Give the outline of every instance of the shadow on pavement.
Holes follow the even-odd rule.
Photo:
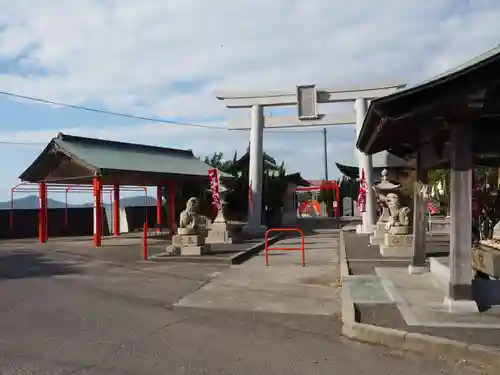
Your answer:
[[[52,261],[49,258],[42,254],[33,252],[21,252],[16,253],[11,253],[0,256],[0,280],[5,279],[16,279],[40,277],[49,277],[59,275],[64,275],[80,273],[80,268],[72,264],[60,263]]]

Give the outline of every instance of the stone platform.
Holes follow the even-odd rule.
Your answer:
[[[225,264],[240,264],[257,254],[264,249],[264,238],[261,236],[250,238],[248,237],[243,239],[242,243],[236,244],[229,244],[219,243],[210,245],[210,253],[201,255],[199,253],[191,255],[185,253],[181,256],[173,256],[165,252],[163,252],[149,258],[150,261],[158,262],[183,263],[202,263]],[[276,235],[270,236],[269,241],[270,246],[284,236],[284,233],[277,233]]]
[[[481,312],[471,313],[450,313],[443,302],[446,296],[446,286],[443,282],[444,273],[440,281],[436,275],[436,264],[442,273],[448,264],[442,257],[435,257],[431,261],[432,272],[412,276],[408,272],[409,259],[382,257],[375,246],[369,246],[368,237],[344,232],[343,237],[347,275],[343,275],[343,311],[349,312],[349,306],[355,311],[350,315],[355,324],[361,323],[358,330],[346,326],[345,331],[349,337],[362,339],[369,342],[410,349],[435,355],[450,357],[456,353],[459,358],[476,361],[481,364],[500,363],[500,298],[485,305],[482,295],[489,290],[500,290],[500,286],[487,280],[474,280],[475,297]],[[429,253],[439,254],[450,244],[428,238],[427,247]]]
[[[490,280],[476,277],[472,281],[473,294],[475,299],[480,307],[488,307],[498,305],[500,310],[500,280]],[[431,257],[429,260],[431,274],[437,282],[436,285],[438,285],[445,291],[449,283],[450,278],[449,257]],[[495,257],[483,258],[487,260],[478,261],[479,256],[483,252],[475,248],[474,252],[476,255],[473,259],[473,263],[477,264],[482,263],[482,270],[491,270],[494,274],[493,264]],[[471,271],[472,277],[474,277],[475,271],[471,266]]]

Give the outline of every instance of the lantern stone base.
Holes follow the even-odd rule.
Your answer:
[[[227,223],[213,223],[208,233],[206,238],[206,242],[212,244],[220,243],[231,244],[236,244],[244,242],[241,233],[241,228],[237,228]]]

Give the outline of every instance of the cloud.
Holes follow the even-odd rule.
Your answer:
[[[449,69],[498,43],[500,4],[497,0],[429,0],[424,2],[388,0],[359,0],[355,2],[316,0],[240,0],[236,1],[154,0],[45,0],[42,8],[37,0],[0,0],[0,61],[17,64],[19,71],[0,73],[1,90],[79,104],[92,104],[109,110],[224,125],[228,117],[248,116],[248,109],[228,109],[213,96],[213,89],[288,89],[302,83],[315,83],[319,86],[348,86],[390,81],[414,83]],[[103,128],[94,124],[68,125],[66,129],[42,129],[38,132],[1,133],[1,139],[18,140],[49,139],[58,131],[108,138],[193,149],[202,155],[221,150],[231,154],[233,149],[245,150],[248,140],[248,132],[207,131],[167,125],[138,123]],[[279,159],[283,158],[291,170],[299,170],[311,178],[319,178],[322,172],[322,136],[314,134],[289,135],[266,133],[266,149]],[[348,164],[354,162],[354,132],[348,126],[329,131],[329,160]]]

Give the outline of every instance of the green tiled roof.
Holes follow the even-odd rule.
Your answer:
[[[155,173],[173,175],[184,175],[206,177],[211,166],[196,158],[191,150],[183,150],[121,142],[74,136],[60,133],[51,142],[40,156],[39,159],[52,148],[67,155],[83,164],[90,170],[97,173],[101,173],[107,170],[130,172]],[[29,171],[30,167],[20,178]],[[36,160],[32,166],[38,162]]]

